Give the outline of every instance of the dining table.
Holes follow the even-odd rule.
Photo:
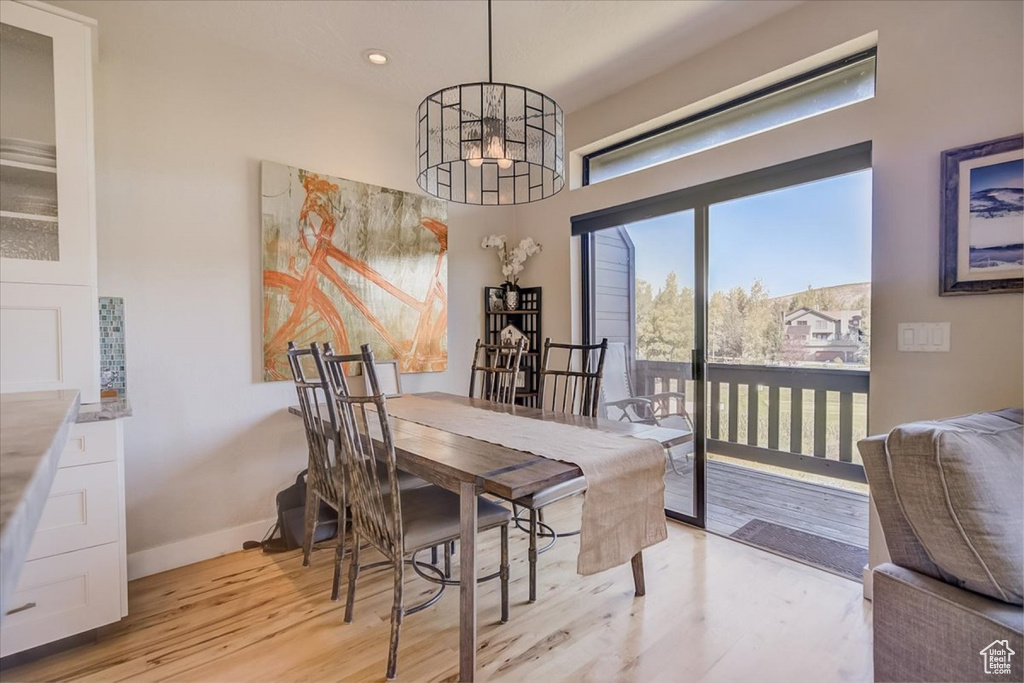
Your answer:
[[[460,496],[460,544],[459,557],[460,579],[459,681],[473,681],[476,673],[477,647],[477,540],[478,513],[477,496],[490,494],[506,500],[515,500],[581,476],[583,471],[576,465],[457,434],[392,416],[390,420],[397,467]],[[531,407],[503,404],[440,392],[427,392],[414,395],[435,402],[437,411],[444,411],[454,404],[509,414],[524,420],[524,430],[529,430],[529,420],[553,421],[582,429],[657,440],[667,449],[693,440],[693,434],[689,431],[597,417],[588,417]],[[636,596],[645,595],[642,551],[633,556],[631,563]],[[301,408],[297,405],[288,408],[290,413],[301,416]],[[387,401],[401,401],[400,396]]]

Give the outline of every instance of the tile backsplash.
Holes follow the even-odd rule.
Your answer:
[[[120,297],[99,297],[100,375],[101,395],[105,397],[126,394],[126,378],[124,314],[124,300]]]

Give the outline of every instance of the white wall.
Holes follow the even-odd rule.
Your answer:
[[[261,382],[261,322],[259,161],[265,159],[415,192],[414,110],[373,99],[323,77],[280,66],[261,57],[169,32],[148,20],[145,3],[66,2],[62,6],[100,20],[100,60],[96,72],[96,128],[100,294],[125,296],[129,391],[135,415],[125,427],[128,546],[134,576],[236,548],[243,538],[260,537],[274,511],[274,495],[305,466],[306,448],[299,421],[285,412],[296,400],[291,384]],[[496,264],[479,256],[482,235],[511,226],[511,211],[449,207],[449,371],[405,377],[405,389],[465,391],[472,346],[480,330],[481,287],[500,279]],[[139,552],[211,533],[215,536],[146,553]]]
[[[544,329],[554,337],[568,337],[578,325],[577,282],[564,265],[577,255],[578,241],[569,238],[571,216],[678,189],[869,140],[873,141],[872,358],[869,431],[881,433],[902,422],[1024,404],[1024,324],[1020,294],[942,298],[938,296],[939,208],[939,154],[943,150],[1019,133],[1024,127],[1022,2],[808,2],[566,119],[567,149],[573,150],[874,31],[878,31],[877,95],[874,99],[644,171],[560,195],[539,204],[516,208],[517,233],[537,237],[546,247],[531,272],[545,289]],[[952,322],[950,354],[897,353],[897,322]],[[882,556],[877,528],[872,536],[872,565]]]

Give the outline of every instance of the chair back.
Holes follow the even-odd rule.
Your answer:
[[[570,414],[593,417],[598,415],[602,378],[608,345],[606,337],[599,344],[583,345],[553,343],[546,337],[542,359],[539,388],[539,403],[542,408]]]
[[[329,436],[337,431],[337,423],[334,405],[330,399],[330,389],[321,364],[319,349],[315,343],[309,349],[297,348],[293,342],[289,342],[286,354],[298,396],[309,453],[308,463],[307,482],[323,500],[336,509],[343,504],[344,477],[338,460],[334,458]]]
[[[362,345],[361,354],[351,355],[323,354],[320,359],[328,381],[338,424],[335,442],[335,456],[343,463],[347,478],[348,503],[354,531],[361,541],[368,542],[389,560],[400,560],[403,554],[403,535],[397,466],[386,400],[377,377],[373,354],[368,345]],[[358,361],[362,362],[366,383],[366,395],[352,395],[346,378],[345,364]]]
[[[475,347],[469,391],[469,398],[479,398],[500,403],[511,404],[515,403],[517,388],[517,379],[520,372],[520,363],[526,341],[525,337],[520,337],[515,344],[484,344],[478,339]]]

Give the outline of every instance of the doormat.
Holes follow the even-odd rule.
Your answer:
[[[862,572],[868,558],[868,549],[758,519],[753,519],[732,533],[730,537],[769,551],[857,581],[862,583]]]

